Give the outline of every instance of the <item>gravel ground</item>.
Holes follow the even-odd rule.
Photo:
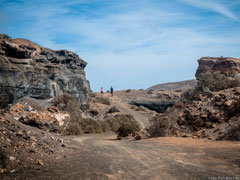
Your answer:
[[[8,180],[9,179],[37,179],[66,180],[70,179],[89,180],[121,179],[126,180],[139,180],[184,179],[208,179],[231,178],[240,179],[240,143],[227,141],[217,142],[187,138],[178,138],[172,137],[164,138],[144,139],[137,141],[132,139],[122,140],[115,140],[116,135],[112,134],[102,134],[100,135],[69,136],[65,138],[66,147],[62,153],[64,153],[64,158],[52,160],[50,164],[45,164],[38,169],[34,168],[24,169],[16,172],[0,175],[0,179]]]

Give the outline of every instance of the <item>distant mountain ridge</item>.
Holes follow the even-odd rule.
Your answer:
[[[148,89],[158,90],[173,91],[179,90],[184,91],[185,91],[192,88],[196,86],[197,82],[197,80],[193,79],[192,80],[188,80],[176,82],[172,82],[168,83],[159,84],[149,87]]]

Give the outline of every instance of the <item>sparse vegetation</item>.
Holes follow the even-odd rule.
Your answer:
[[[162,137],[167,136],[167,132],[169,127],[169,123],[166,117],[164,116],[157,116],[153,117],[153,118],[149,120],[150,124],[148,131],[149,135],[152,137]]]
[[[96,98],[97,95],[95,94],[97,93],[91,92],[89,94],[90,98]]]
[[[240,85],[240,81],[237,78],[231,77],[226,76],[226,75],[219,72],[216,72],[212,73],[204,73],[199,75],[197,85],[194,89],[190,89],[184,93],[183,92],[182,99],[189,101],[197,100],[198,99],[198,95],[201,94],[208,95],[210,91],[214,92],[226,89],[235,87]]]
[[[70,96],[66,94],[63,95],[58,97],[56,97],[53,101],[53,105],[54,105],[60,108],[64,111],[68,111],[70,113],[70,117],[71,117],[70,121],[62,127],[60,131],[62,134],[69,135],[76,135],[86,133],[96,133],[107,132],[111,131],[116,132],[119,136],[124,137],[128,135],[129,134],[134,133],[140,130],[140,127],[137,121],[130,115],[117,115],[112,118],[106,119],[108,120],[97,121],[93,119],[89,118],[82,118],[81,115],[82,111],[81,111],[79,102]],[[109,112],[118,112],[120,111],[114,106],[109,109]],[[106,98],[100,96],[101,100],[100,101],[105,103]]]
[[[41,104],[39,100],[32,98],[28,97],[24,97],[20,99],[19,102],[23,102],[26,103],[38,111],[43,111],[45,109],[43,104]]]
[[[92,119],[88,118],[83,118],[81,117],[82,111],[80,107],[81,107],[79,102],[68,94],[64,94],[55,98],[54,99],[52,103],[60,109],[60,110],[69,112],[70,116],[70,121],[66,124],[61,127],[60,132],[65,135],[77,135],[85,133],[101,133],[102,131],[100,123]]]
[[[108,111],[108,113],[111,113],[120,112],[119,109],[114,106],[112,106]]]
[[[97,97],[96,98],[96,102],[99,103],[107,105],[111,105],[110,101],[107,97],[99,96]]]
[[[124,92],[128,93],[131,92],[131,89],[128,89]]]
[[[115,117],[107,120],[106,121],[110,126],[111,131],[112,131],[118,134],[118,137],[125,137],[129,135],[130,134],[136,133],[136,132],[140,131],[140,126],[138,122],[136,121],[132,115],[116,115]]]
[[[153,94],[154,90],[153,89],[149,89],[148,91],[147,89],[147,94]]]

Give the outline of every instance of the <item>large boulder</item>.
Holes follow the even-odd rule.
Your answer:
[[[222,73],[228,76],[233,76],[240,73],[240,59],[229,57],[217,57],[219,58],[213,57],[203,57],[198,60],[199,65],[197,70],[196,72],[196,76],[197,80],[199,76],[201,73],[208,73],[206,72],[212,73],[217,71]]]
[[[87,63],[74,53],[66,50],[60,50],[56,51],[42,47],[30,41],[23,39],[12,39],[6,35],[0,34],[0,90],[1,94],[0,99],[0,106],[4,107],[8,104],[16,101],[16,100],[25,96],[41,99],[47,99],[65,93],[69,94],[80,101],[82,105],[88,104],[90,88],[89,82],[86,80],[84,68],[86,67]]]

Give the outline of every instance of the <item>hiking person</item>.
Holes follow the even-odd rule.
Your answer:
[[[113,87],[111,86],[110,90],[112,97],[113,95]]]
[[[103,87],[101,87],[101,94],[103,94]]]

